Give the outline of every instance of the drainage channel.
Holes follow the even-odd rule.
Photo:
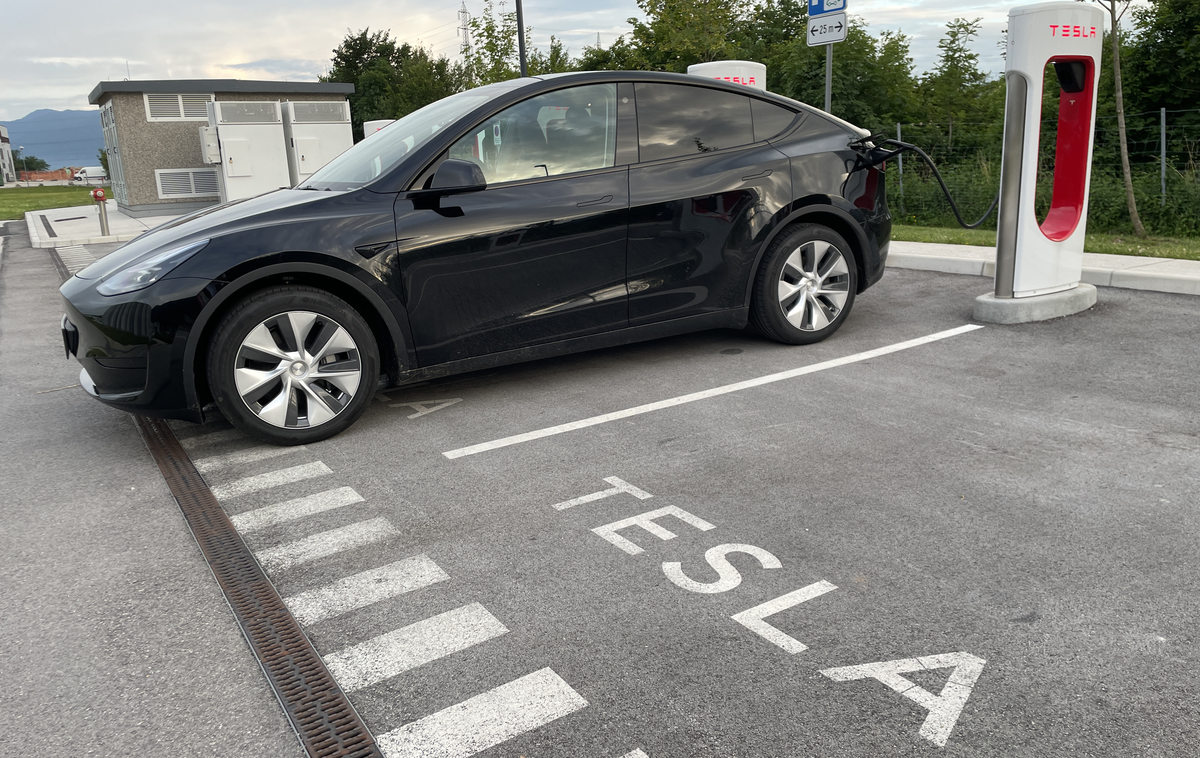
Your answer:
[[[290,612],[165,421],[136,416],[137,426],[171,491],[238,622],[240,628],[284,710],[303,747],[314,758],[383,758],[375,741]]]
[[[160,470],[235,617],[244,636],[304,749],[313,758],[384,758],[364,723],[279,595],[166,422],[135,415],[136,426]],[[50,256],[63,282],[70,276],[67,266],[57,250],[51,247]]]

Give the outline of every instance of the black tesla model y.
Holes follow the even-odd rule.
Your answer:
[[[299,186],[207,209],[157,227],[80,272],[61,287],[66,311],[62,326],[67,351],[81,362],[81,385],[101,402],[133,412],[201,422],[210,402],[243,431],[276,444],[300,444],[334,436],[357,420],[378,388],[492,366],[705,329],[753,324],[769,339],[794,344],[812,343],[833,334],[849,315],[855,296],[882,277],[891,225],[881,167],[860,158],[867,132],[804,104],[735,84],[684,75],[632,72],[589,72],[512,80],[456,94],[406,116],[343,153]]]

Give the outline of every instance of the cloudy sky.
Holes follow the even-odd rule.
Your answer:
[[[214,78],[315,80],[328,66],[332,51],[350,30],[387,28],[397,38],[431,48],[435,54],[458,55],[457,14],[463,0],[297,0],[285,3],[260,0],[206,0],[202,3],[164,2],[160,0],[109,0],[103,3],[72,1],[6,3],[3,26],[9,31],[0,52],[0,120],[18,119],[36,109],[88,109],[87,95],[99,81],[125,79]],[[936,44],[947,22],[955,17],[982,18],[982,32],[975,46],[985,68],[997,74],[1002,67],[998,44],[1012,0],[848,0],[848,11],[865,19],[873,32],[899,28],[909,35],[917,70],[928,70],[937,56]],[[546,47],[550,33],[560,37],[576,53],[599,37],[606,46],[629,28],[626,19],[639,13],[635,0],[524,0],[526,24],[535,28],[531,44]],[[465,0],[468,11],[481,13],[483,0]]]

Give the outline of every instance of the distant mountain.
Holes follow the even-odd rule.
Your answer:
[[[91,110],[75,110],[59,111],[44,109],[32,112],[21,119],[0,122],[9,129],[9,136],[14,150],[19,146],[24,146],[26,154],[35,156],[44,160],[54,169],[70,166],[79,167],[98,165],[98,150],[104,146],[104,141],[99,109]]]

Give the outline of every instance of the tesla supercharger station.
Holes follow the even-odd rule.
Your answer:
[[[690,65],[687,70],[687,74],[737,83],[756,88],[765,92],[766,78],[766,65],[757,62],[736,60],[716,61]]]
[[[1083,311],[1096,302],[1096,287],[1081,282],[1103,31],[1104,12],[1098,7],[1076,2],[1053,2],[1013,8],[1009,13],[1006,80],[1007,84],[994,292],[976,299],[975,318],[996,323],[1014,323],[1043,320]],[[1039,220],[1035,206],[1040,150],[1052,147],[1039,145],[1042,125],[1043,82],[1058,88],[1058,100],[1051,200],[1047,215]],[[1053,75],[1046,75],[1048,65],[1053,67]]]
[[[364,138],[368,137],[394,122],[394,119],[383,119],[364,122]]]
[[[218,173],[221,202],[250,197],[290,186],[280,103],[276,101],[255,102],[247,101],[218,101],[208,103],[208,126],[200,129],[205,162],[221,164],[221,169]]]
[[[296,186],[335,157],[353,145],[353,136],[348,101],[330,101],[298,102],[290,101],[282,103],[283,124],[286,143],[290,186]]]

